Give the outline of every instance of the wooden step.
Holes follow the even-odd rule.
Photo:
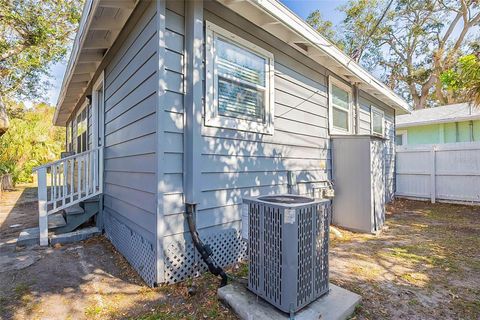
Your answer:
[[[66,225],[66,222],[62,214],[60,213],[56,213],[48,216],[48,227],[49,229],[53,229],[62,227]]]
[[[71,206],[64,209],[64,210],[67,215],[71,215],[82,214],[84,213],[84,209],[78,204],[76,204]]]
[[[98,203],[100,198],[99,198],[98,194],[97,196],[92,197],[82,201],[84,203],[92,203],[96,202]]]

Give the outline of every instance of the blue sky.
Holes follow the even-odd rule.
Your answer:
[[[308,16],[309,13],[316,9],[320,9],[323,14],[323,17],[331,21],[335,24],[339,22],[343,17],[335,8],[347,2],[346,0],[280,0],[291,10],[304,19]],[[67,62],[67,58],[65,61],[55,64],[51,68],[51,77],[48,79],[52,85],[47,91],[45,98],[46,102],[55,105],[58,97]],[[32,102],[26,102],[27,106],[32,105]]]

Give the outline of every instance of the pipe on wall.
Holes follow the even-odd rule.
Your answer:
[[[201,146],[202,109],[203,93],[201,74],[202,70],[203,44],[203,0],[185,1],[185,32],[186,36],[185,45],[185,60],[184,71],[185,77],[184,84],[185,92],[184,153],[184,192],[187,222],[192,241],[196,249],[212,274],[222,277],[220,287],[227,284],[227,276],[223,269],[213,260],[211,248],[201,240],[196,227],[196,219],[197,205],[199,201],[200,183],[201,178],[200,173],[201,154],[200,150]]]

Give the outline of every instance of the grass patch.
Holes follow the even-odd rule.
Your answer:
[[[30,293],[30,285],[26,283],[19,283],[14,287],[14,291],[15,295],[17,298],[21,298],[22,296],[27,294]]]
[[[101,315],[103,311],[103,309],[101,306],[97,305],[93,305],[85,308],[85,315],[89,318],[95,318]]]
[[[8,299],[6,297],[0,296],[0,315],[4,313],[5,311],[6,313],[6,305],[8,301]]]
[[[414,272],[410,273],[406,273],[401,275],[400,277],[405,281],[412,285],[422,287],[426,286],[429,280],[428,276],[422,273]]]

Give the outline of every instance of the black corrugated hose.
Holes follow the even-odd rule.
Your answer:
[[[228,276],[222,268],[215,263],[211,256],[212,255],[212,251],[210,247],[202,242],[197,231],[196,226],[194,219],[194,212],[196,208],[196,204],[186,204],[186,215],[190,233],[195,247],[200,254],[203,260],[207,266],[209,271],[216,276],[220,276],[221,280],[220,287],[227,285]]]

